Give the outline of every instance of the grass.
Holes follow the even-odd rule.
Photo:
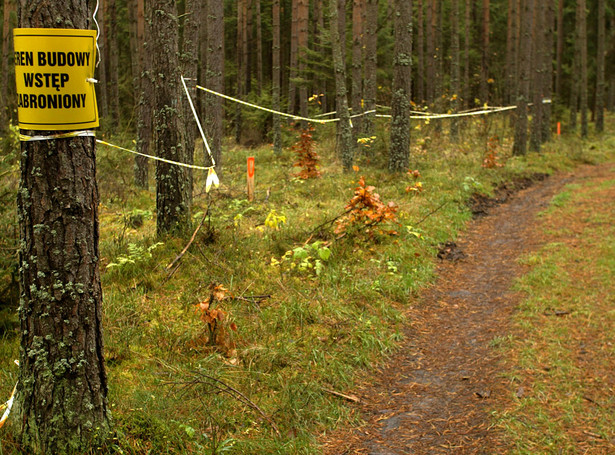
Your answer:
[[[615,336],[615,312],[613,308],[615,289],[615,228],[612,222],[615,211],[612,202],[615,195],[615,181],[605,176],[569,185],[553,199],[549,208],[544,211],[542,220],[546,244],[541,250],[523,259],[531,269],[517,284],[527,297],[516,314],[514,342],[502,350],[509,359],[512,380],[526,391],[521,397],[513,396],[509,408],[496,412],[498,427],[504,430],[511,454],[612,453],[615,449],[615,404],[612,373],[615,369],[615,349],[612,341]]]
[[[406,308],[432,280],[435,257],[440,244],[453,239],[471,217],[466,202],[477,189],[489,194],[503,181],[571,168],[582,162],[601,162],[611,158],[615,143],[611,136],[583,142],[572,135],[545,146],[543,153],[511,158],[511,132],[495,117],[487,121],[467,120],[464,142],[453,145],[431,124],[417,129],[411,168],[420,170],[423,193],[406,193],[406,187],[415,181],[409,176],[388,174],[384,154],[388,133],[384,124],[380,125],[374,142],[357,159],[358,171],[344,175],[334,151],[335,130],[319,126],[314,135],[322,163],[322,178],[303,181],[295,178],[291,151],[276,157],[268,146],[250,150],[226,143],[220,190],[207,197],[204,191],[205,176],[195,172],[194,225],[209,205],[209,217],[176,272],[169,276],[166,268],[187,243],[188,238],[155,238],[154,190],[144,191],[132,187],[132,157],[100,146],[98,153],[101,235],[101,269],[103,275],[105,346],[110,384],[110,400],[117,434],[106,452],[129,454],[253,453],[318,454],[317,436],[339,425],[355,422],[357,418],[343,401],[324,390],[351,391],[360,371],[369,371],[393,353],[402,336]],[[392,200],[398,204],[399,235],[352,233],[337,242],[330,228],[315,229],[343,212],[361,174],[386,203]],[[217,346],[207,345],[207,328],[197,313],[197,304],[209,298],[211,283],[222,284],[234,298],[216,303],[225,312],[223,341]],[[12,360],[18,355],[19,332],[13,321],[4,332],[0,360],[0,396],[8,396],[17,376]],[[319,273],[282,261],[286,252],[319,240],[329,244],[330,254]],[[486,170],[481,165],[488,136],[500,135],[498,158],[505,166]],[[245,192],[245,162],[249,155],[256,156],[256,201],[248,203]],[[7,233],[0,241],[14,248],[2,256],[2,286],[8,282],[16,239]],[[14,192],[18,176],[13,158],[10,184],[3,182],[3,190]],[[3,453],[11,453],[10,435],[3,431],[0,435]],[[111,142],[131,148],[131,140],[115,136]],[[264,223],[273,211],[287,222]],[[494,340],[493,346],[509,346],[510,339]],[[0,222],[7,223],[14,215],[7,209]],[[537,357],[527,349],[528,363]]]

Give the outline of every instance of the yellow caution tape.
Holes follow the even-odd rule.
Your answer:
[[[183,86],[196,122],[207,152],[213,166],[215,166],[215,161],[210,148],[208,142],[204,133],[199,119],[191,97],[186,86],[185,79],[182,74],[181,81]]]
[[[197,88],[206,92],[223,98],[241,104],[257,109],[274,114],[291,118],[297,120],[301,120],[310,122],[314,123],[323,124],[340,121],[337,119],[322,119],[308,118],[291,114],[286,113],[277,111],[234,98],[201,86],[200,85],[196,85]]]
[[[68,138],[77,137],[95,137],[95,132],[91,130],[83,130],[81,131],[74,131],[63,133],[56,134],[52,135],[41,135],[29,136],[22,134],[19,135],[19,140],[23,142],[51,140]]]
[[[12,408],[15,396],[18,383],[16,383],[14,387],[11,395],[8,401],[4,403],[4,404],[0,406],[0,409],[5,409],[5,411],[0,419],[0,428],[2,428],[8,418]],[[15,360],[14,362],[18,365],[19,365],[19,361]]]
[[[96,142],[103,145],[121,150],[134,154],[152,159],[170,164],[176,165],[192,169],[203,170],[209,170],[214,168],[214,166],[210,166],[206,167],[190,164],[175,161],[166,159],[159,157],[145,154],[132,150],[123,147],[108,143],[108,142],[97,139],[96,138]]]

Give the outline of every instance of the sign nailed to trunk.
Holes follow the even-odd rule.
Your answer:
[[[96,30],[16,28],[14,32],[14,53],[19,125],[21,129],[36,130],[69,130],[98,127],[99,123],[94,84]]]

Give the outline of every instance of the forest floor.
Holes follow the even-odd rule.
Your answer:
[[[554,196],[571,183],[588,182],[590,186],[614,176],[615,166],[611,165],[583,166],[570,173],[560,173],[547,178],[539,178],[532,184],[522,181],[521,188],[505,187],[491,203],[478,204],[475,219],[455,244],[450,244],[441,251],[436,282],[410,311],[404,343],[389,363],[352,392],[361,400],[355,407],[365,422],[361,427],[341,429],[327,435],[323,441],[323,452],[327,454],[362,454],[379,455],[452,453],[457,454],[484,454],[509,453],[510,443],[501,429],[494,422],[494,410],[508,408],[515,395],[519,397],[525,392],[518,382],[509,378],[506,355],[494,347],[494,341],[510,336],[515,315],[524,297],[513,284],[529,269],[520,258],[538,249],[549,240],[539,214],[548,208]],[[604,446],[591,453],[606,453],[615,447],[607,438]],[[568,223],[582,223],[583,219],[574,219]],[[566,226],[575,233],[576,225]]]

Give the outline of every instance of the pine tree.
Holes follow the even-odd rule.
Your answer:
[[[515,139],[513,147],[513,155],[525,155],[527,151],[528,104],[530,88],[530,77],[532,45],[532,27],[534,7],[534,0],[522,0],[523,7],[521,18],[521,29],[519,39],[519,83],[517,89],[517,102],[515,132]]]
[[[585,138],[588,134],[588,73],[587,50],[587,39],[586,16],[586,0],[578,0],[578,24],[579,30],[578,35],[580,51],[580,84],[579,93],[581,117],[581,136]]]
[[[280,32],[280,0],[273,0],[272,11],[272,31],[273,35],[272,54],[272,87],[273,109],[280,112],[281,68],[280,63],[281,59]],[[281,120],[279,115],[273,115],[273,138],[274,152],[279,155],[282,151],[281,136]]]
[[[339,31],[339,23],[338,0],[329,0],[329,6],[330,26],[331,42],[335,75],[336,99],[336,105],[339,121],[338,147],[342,160],[343,167],[346,172],[351,170],[353,161],[354,149],[352,142],[352,134],[351,121],[348,106],[348,100],[346,84],[346,69],[342,54],[342,44]]]
[[[600,132],[604,131],[604,114],[605,82],[605,74],[604,70],[605,66],[605,0],[598,0],[598,24],[596,66],[596,89],[595,106],[596,114],[595,119],[596,127],[596,131]]]
[[[391,148],[389,154],[389,171],[394,172],[401,172],[407,170],[409,165],[410,131],[410,113],[412,45],[412,0],[395,0],[395,16],[394,20],[395,38],[394,78],[392,92]]]
[[[19,256],[21,295],[20,315],[21,333],[20,368],[14,418],[17,439],[22,445],[23,454],[88,454],[106,440],[110,430],[110,413],[107,398],[108,387],[103,354],[102,315],[102,292],[99,268],[99,226],[98,217],[99,195],[96,180],[96,143],[94,137],[75,137],[65,139],[21,142],[21,176],[18,204],[21,245]],[[92,25],[93,1],[50,2],[43,8],[32,8],[29,0],[19,0],[19,26],[25,28],[68,28],[89,29]],[[42,135],[54,134],[50,131],[36,131]],[[28,135],[34,135],[32,131],[22,131]]]
[[[459,49],[460,45],[459,40],[459,0],[451,0],[451,77],[450,81],[451,87],[451,111],[456,112],[459,103],[460,83],[460,53]],[[458,138],[458,121],[453,118],[450,124],[450,132],[451,140],[456,141]]]
[[[206,42],[207,46],[205,80],[206,86],[220,93],[224,92],[224,6],[222,2],[209,0],[207,4],[207,17],[206,21],[207,29]],[[210,94],[205,94],[205,119],[207,138],[217,166],[222,165],[222,142],[224,131],[223,119],[224,115],[223,104],[221,97]],[[209,164],[209,157],[205,156],[205,162]]]
[[[136,151],[144,155],[149,155],[153,135],[152,128],[152,117],[153,89],[150,69],[149,64],[150,59],[147,55],[147,51],[151,48],[152,42],[145,42],[145,36],[152,36],[145,31],[149,26],[145,19],[145,0],[137,0],[137,53],[139,73],[138,84],[137,127],[137,138]],[[134,175],[136,185],[141,188],[148,188],[149,170],[148,158],[143,156],[135,156]]]
[[[186,161],[185,138],[185,124],[183,104],[185,97],[182,91],[178,46],[179,32],[175,0],[159,0],[152,7],[151,19],[152,47],[157,52],[153,52],[152,68],[156,68],[154,75],[154,107],[153,116],[157,156],[178,162]],[[186,175],[185,168],[165,162],[156,161],[156,195],[157,233],[161,235],[186,229],[190,221],[190,209],[188,195],[190,182]]]

